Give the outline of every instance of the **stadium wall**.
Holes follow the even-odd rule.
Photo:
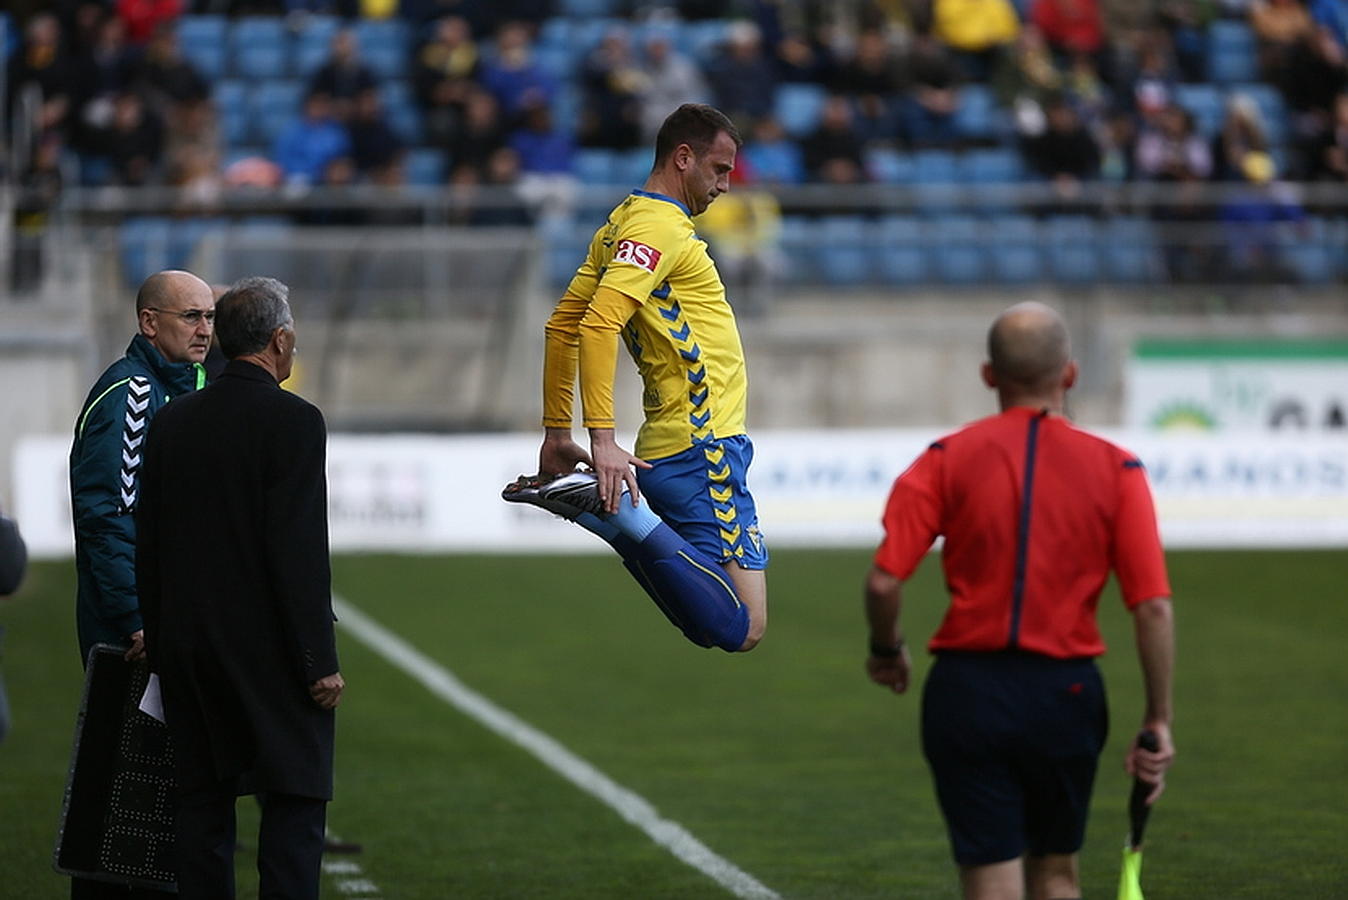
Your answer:
[[[596,538],[537,509],[507,504],[500,499],[501,486],[536,465],[536,435],[421,436],[411,435],[360,436],[336,434],[330,439],[328,468],[331,538],[336,551],[461,552],[596,552],[605,548]],[[1106,434],[1139,454],[1148,468],[1154,488],[1163,535],[1168,547],[1348,547],[1348,440],[1335,435],[1272,435],[1260,432],[1219,435],[1170,435],[1133,431]],[[756,455],[751,482],[769,546],[874,546],[880,536],[879,517],[892,481],[943,429],[768,431],[755,434]],[[63,437],[22,440],[15,455],[16,511],[34,557],[63,557],[73,552]]]

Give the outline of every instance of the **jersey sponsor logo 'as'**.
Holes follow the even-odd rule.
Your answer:
[[[646,244],[629,239],[623,239],[618,242],[618,247],[613,258],[613,262],[622,262],[632,264],[653,273],[661,257],[662,252]]]

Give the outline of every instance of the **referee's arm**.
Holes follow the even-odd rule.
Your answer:
[[[866,670],[871,680],[898,693],[906,692],[911,672],[911,661],[899,627],[898,621],[902,604],[902,583],[900,579],[876,565],[872,565],[864,586],[865,610],[869,626],[870,639]]]

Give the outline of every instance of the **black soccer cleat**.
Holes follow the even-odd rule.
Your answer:
[[[523,475],[503,489],[502,498],[508,502],[529,503],[569,520],[573,520],[585,512],[596,514],[603,512],[603,504],[599,497],[597,478],[592,472],[577,471],[556,476]]]

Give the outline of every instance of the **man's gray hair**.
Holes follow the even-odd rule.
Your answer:
[[[248,277],[235,282],[216,303],[215,335],[225,356],[230,359],[258,352],[266,348],[276,328],[293,326],[293,319],[288,302],[289,288],[277,279],[265,277]]]

